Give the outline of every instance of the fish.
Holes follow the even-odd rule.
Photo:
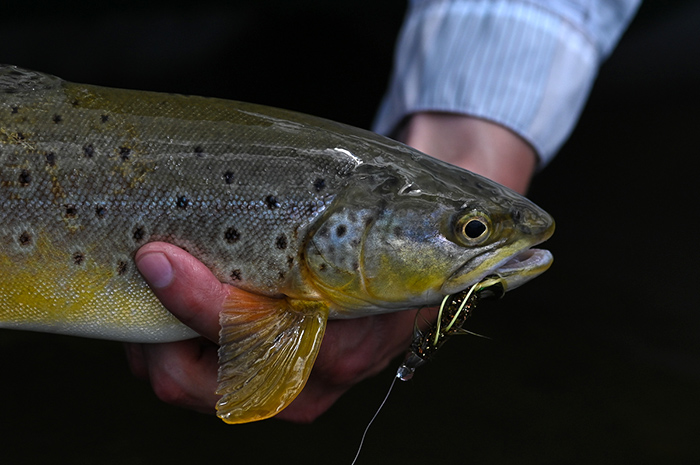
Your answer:
[[[438,160],[391,139],[336,122],[286,110],[214,98],[110,88],[67,82],[55,76],[9,65],[0,65],[0,328],[29,330],[122,341],[154,343],[181,340],[198,336],[164,308],[133,264],[135,252],[147,242],[165,241],[183,248],[207,265],[219,280],[234,286],[221,317],[217,416],[228,423],[242,423],[270,418],[286,407],[304,387],[319,349],[328,319],[353,318],[438,304],[445,296],[462,292],[489,276],[497,276],[510,291],[545,271],[552,264],[552,253],[534,247],[553,235],[553,217],[526,198],[486,178]]]

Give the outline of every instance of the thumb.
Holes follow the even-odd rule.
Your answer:
[[[185,324],[212,341],[217,342],[219,329],[219,314],[231,287],[220,282],[204,264],[184,250],[171,244],[159,242],[145,244],[136,254],[135,259],[137,267],[155,294],[167,309]]]

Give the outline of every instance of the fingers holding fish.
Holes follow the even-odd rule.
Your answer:
[[[218,362],[217,345],[211,341],[217,341],[219,328],[219,314],[226,296],[228,286],[219,282],[205,265],[184,250],[171,244],[160,242],[146,244],[137,253],[134,260],[142,274],[164,306],[180,320],[204,337],[160,344],[126,344],[127,355],[132,372],[138,377],[148,380],[158,398],[170,404],[210,414],[215,413],[215,405],[220,396],[216,395]]]
[[[404,351],[410,340],[416,312],[398,312],[355,319],[330,321],[320,352],[311,375],[302,392],[289,407],[279,414],[278,418],[294,422],[305,423],[312,421],[328,409],[344,393],[354,385],[384,369],[392,359]],[[228,294],[228,285],[221,284],[203,264],[182,249],[166,243],[150,243],[141,248],[136,255],[136,263],[156,294],[167,308],[186,324],[209,339],[215,340],[220,327],[218,318]],[[149,380],[157,396],[166,403],[214,414],[217,368],[216,345],[200,338],[170,343],[154,344],[127,344],[127,353],[132,371],[136,376]]]
[[[177,342],[154,344],[126,344],[127,355],[132,372],[137,376],[149,381],[157,397],[169,404],[205,413],[214,414],[214,408],[219,396],[216,395],[218,358],[216,345],[204,338],[197,338]]]
[[[204,264],[182,249],[171,244],[160,242],[145,244],[137,253],[135,257],[136,264],[153,291],[167,309],[185,324],[213,342],[218,340],[219,324],[219,315],[228,294],[228,285],[222,284]]]

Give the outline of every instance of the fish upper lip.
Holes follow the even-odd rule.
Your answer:
[[[532,243],[511,255],[498,264],[492,269],[492,273],[504,278],[513,277],[525,278],[520,280],[514,279],[516,287],[546,271],[551,265],[553,261],[552,253],[548,250],[536,248],[536,246],[548,240],[553,235],[555,228],[555,223],[551,218],[548,227],[541,234],[538,241]],[[524,270],[529,270],[524,273],[519,273]]]

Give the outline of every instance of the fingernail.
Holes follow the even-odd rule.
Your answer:
[[[137,267],[148,283],[154,288],[159,289],[164,288],[171,284],[174,278],[174,270],[169,260],[163,253],[157,252],[152,252],[141,256],[137,262]]]

